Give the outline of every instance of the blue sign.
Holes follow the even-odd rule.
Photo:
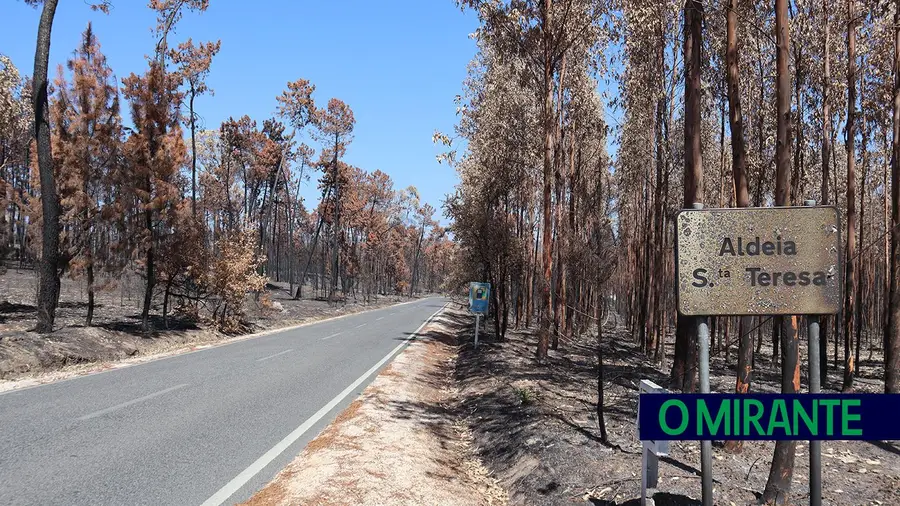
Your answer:
[[[892,414],[900,412],[900,395],[879,394],[675,394],[641,393],[639,414],[641,440],[900,440],[900,426]]]
[[[480,283],[475,282],[470,283],[469,298],[469,308],[472,313],[487,315],[489,309],[490,283]]]

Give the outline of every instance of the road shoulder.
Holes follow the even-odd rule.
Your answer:
[[[472,437],[455,408],[457,394],[453,377],[458,352],[457,337],[466,317],[459,309],[448,308],[434,318],[419,335],[369,386],[366,390],[307,446],[302,453],[245,504],[254,506],[300,504],[314,505],[361,504],[396,505],[416,504],[469,505],[506,505],[505,493],[480,462],[472,445]]]

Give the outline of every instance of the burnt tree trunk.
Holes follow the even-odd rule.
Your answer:
[[[732,151],[732,168],[734,184],[734,191],[737,207],[750,207],[750,202],[747,175],[747,160],[740,92],[739,56],[737,48],[737,28],[738,18],[737,14],[738,0],[729,0],[726,16],[726,36],[727,40],[726,59],[726,76]],[[745,394],[749,392],[752,380],[753,347],[752,328],[752,316],[743,316],[739,318],[738,333],[738,356],[735,391],[739,394]],[[726,450],[733,452],[741,451],[743,441],[730,441],[726,443]]]
[[[791,187],[791,78],[789,66],[790,42],[790,27],[787,13],[789,0],[775,0],[776,37],[776,97],[777,119],[775,164],[776,168],[775,206],[790,205]],[[791,486],[796,448],[796,441],[787,441],[781,440],[776,442],[773,459],[762,499],[768,503],[784,504],[788,502]],[[783,316],[775,321],[780,324],[781,353],[782,363],[781,385],[782,393],[789,394],[799,392],[800,384],[798,316]]]
[[[340,190],[340,174],[338,162],[338,153],[339,141],[338,134],[335,133],[334,153],[332,165],[333,165],[334,207],[334,214],[333,229],[334,233],[333,242],[333,269],[331,283],[331,289],[329,299],[332,303],[335,299],[335,293],[337,290],[340,273],[340,253],[341,241],[340,239],[342,234],[340,226],[341,211]]]
[[[686,0],[684,8],[684,60],[686,62],[685,83],[684,143],[685,149],[684,184],[684,208],[690,208],[696,202],[700,202],[702,198],[701,94],[701,63],[703,6],[699,0]],[[674,387],[686,392],[692,392],[696,389],[697,367],[697,335],[694,326],[694,318],[686,317],[679,314],[676,325],[676,340],[672,376]]]
[[[37,320],[36,332],[41,333],[49,333],[53,331],[54,321],[60,293],[59,264],[60,260],[59,249],[60,206],[54,174],[51,147],[51,136],[49,120],[48,85],[48,66],[52,27],[58,0],[45,0],[39,24],[34,64],[32,88],[34,115],[34,123],[41,188],[40,194],[43,216],[42,242],[37,307]]]
[[[595,311],[597,326],[597,359],[598,363],[597,382],[597,389],[598,399],[596,407],[598,426],[600,433],[600,438],[603,443],[608,442],[608,437],[604,413],[604,383],[605,379],[604,374],[603,353],[602,346],[603,336],[602,338],[603,308],[607,302],[604,295],[598,294]]]
[[[830,61],[830,27],[828,9],[830,0],[823,0],[824,34],[824,67],[822,93],[823,111],[822,166],[821,205],[828,205],[829,201],[828,195],[829,191],[829,166],[832,148],[832,119],[830,99],[829,95],[830,91],[831,72]],[[821,318],[820,335],[820,383],[824,386],[827,382],[828,369],[827,342],[827,333],[829,326],[829,317],[825,316]]]
[[[900,393],[900,0],[895,0],[894,33],[893,88],[893,117],[891,171],[891,245],[889,322],[885,344],[885,393]]]
[[[855,365],[851,353],[851,341],[853,337],[853,327],[856,304],[856,227],[857,223],[856,206],[856,176],[855,157],[856,111],[856,32],[853,17],[852,0],[847,0],[848,21],[847,30],[848,65],[847,79],[848,87],[848,105],[846,146],[847,156],[847,238],[845,258],[845,295],[843,331],[844,345],[844,370],[842,390],[846,392],[852,389]]]
[[[552,0],[542,0],[542,19],[543,83],[543,108],[542,113],[544,142],[543,149],[542,227],[542,240],[543,278],[541,282],[541,320],[538,343],[536,353],[538,360],[545,360],[548,354],[552,313],[551,298],[552,272],[552,224],[551,187],[553,176],[554,116],[553,111],[553,88],[554,62],[552,32]]]

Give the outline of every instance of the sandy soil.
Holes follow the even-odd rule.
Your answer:
[[[335,505],[358,504],[387,506],[428,504],[452,506],[501,505],[506,503],[505,493],[476,457],[472,445],[472,435],[456,414],[455,399],[459,398],[453,379],[456,357],[456,335],[466,319],[458,309],[444,312],[423,330],[422,334],[381,373],[372,384],[287,467],[270,483],[245,504],[254,506],[271,505]]]
[[[562,343],[546,365],[538,365],[533,357],[537,339],[533,333],[509,331],[505,342],[497,343],[491,335],[484,336],[484,345],[475,350],[469,345],[461,348],[455,376],[461,392],[460,404],[483,461],[508,492],[511,504],[554,505],[581,503],[608,505],[639,505],[641,445],[635,438],[637,383],[644,378],[666,387],[669,371],[645,360],[630,334],[613,319],[607,323],[604,336],[607,444],[600,442],[596,413],[597,387],[596,336],[586,336]],[[823,442],[823,488],[825,504],[854,506],[900,504],[900,446],[892,442]],[[767,480],[774,442],[745,442],[742,454],[730,454],[714,442],[714,492],[716,505],[756,504]],[[700,504],[699,445],[695,442],[672,442],[670,457],[660,461],[659,493],[654,497],[657,505]],[[800,441],[797,448],[791,503],[808,504],[808,445]],[[780,368],[770,362],[771,348],[766,344],[756,363],[755,391],[778,391]],[[712,356],[711,390],[723,392],[733,389],[735,353],[727,365],[721,352]],[[857,390],[882,392],[880,358],[877,354],[863,362]],[[832,369],[826,392],[840,388],[840,371]],[[801,348],[801,361],[805,362],[805,346]],[[471,340],[472,327],[463,330]],[[805,369],[801,384],[807,385]],[[666,347],[672,351],[672,337]]]
[[[83,283],[64,278],[55,331],[45,337],[32,332],[36,323],[35,295],[37,287],[33,271],[17,271],[12,269],[0,276],[0,391],[47,382],[138,362],[249,337],[270,331],[314,322],[320,320],[377,308],[400,302],[400,297],[378,297],[369,302],[352,300],[335,304],[315,298],[312,289],[304,289],[304,299],[292,300],[286,283],[270,283],[266,294],[273,304],[265,306],[248,297],[250,324],[241,335],[226,335],[216,330],[205,321],[188,318],[175,312],[166,323],[159,314],[160,306],[151,317],[154,330],[149,334],[141,333],[139,309],[140,300],[138,280],[123,278],[97,293],[95,313],[91,328],[85,326],[86,300]]]

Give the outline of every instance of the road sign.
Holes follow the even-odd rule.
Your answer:
[[[638,407],[637,432],[638,438],[642,443],[642,468],[641,491],[641,505],[644,506],[648,503],[647,499],[658,486],[659,467],[658,462],[660,457],[668,456],[669,448],[669,441],[665,440],[645,440],[641,438],[640,415],[640,401]],[[648,380],[641,380],[639,386],[639,395],[647,394],[668,393],[665,389],[654,383]]]
[[[841,303],[840,221],[837,208],[829,206],[802,207],[684,210],[676,218],[676,280],[679,313],[690,316],[719,315],[833,314],[839,311]]]
[[[478,314],[487,315],[489,307],[490,285],[489,283],[484,283],[472,282],[470,283],[469,298],[469,308],[471,312]]]
[[[665,440],[646,440],[641,438],[640,421],[640,402],[638,403],[637,434],[638,438],[654,455],[661,456],[667,456],[669,451],[669,441]],[[639,386],[639,394],[645,394],[668,393],[667,390],[648,380],[641,380]]]

